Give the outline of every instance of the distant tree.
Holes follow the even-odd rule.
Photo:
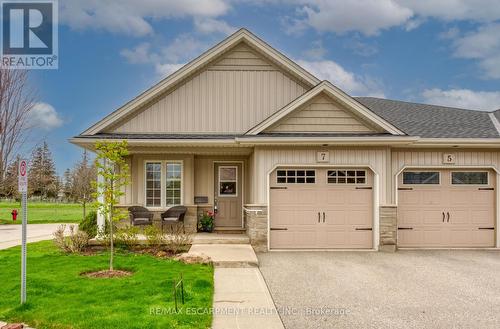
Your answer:
[[[103,182],[95,182],[96,192],[95,196],[97,200],[95,204],[99,213],[105,217],[109,228],[110,254],[110,266],[109,270],[113,272],[114,240],[113,235],[114,223],[127,217],[127,213],[115,207],[119,204],[120,197],[124,195],[123,188],[128,185],[130,176],[129,172],[129,168],[125,160],[129,153],[126,140],[122,142],[97,142],[95,146],[97,157],[95,162],[97,169],[97,174],[103,178]]]
[[[73,198],[72,194],[73,190],[73,174],[72,172],[68,167],[63,174],[62,191],[64,195],[64,198],[68,200],[72,200]]]
[[[4,186],[4,180],[7,169],[15,153],[18,152],[25,142],[31,127],[36,124],[30,118],[30,114],[35,104],[33,89],[28,85],[28,71],[7,69],[0,65],[0,186]]]
[[[87,204],[94,200],[95,186],[97,175],[97,170],[95,165],[89,159],[87,151],[84,151],[81,159],[76,165],[72,172],[71,191],[71,195],[74,200],[82,204],[83,212],[83,219],[86,215]]]
[[[10,164],[7,168],[4,179],[1,186],[1,192],[4,197],[19,199],[18,186],[18,173],[19,155],[13,162],[12,160]]]
[[[59,182],[56,175],[54,162],[47,143],[45,140],[42,146],[37,147],[33,152],[29,167],[29,190],[31,196],[38,196],[42,198],[53,197],[58,197]]]

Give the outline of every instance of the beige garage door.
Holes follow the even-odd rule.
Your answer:
[[[495,236],[495,172],[488,170],[408,170],[402,173],[399,178],[398,199],[398,245],[402,247],[493,247]]]
[[[366,169],[310,168],[279,168],[270,175],[270,245],[271,249],[330,248],[373,248],[372,226],[373,222],[373,177],[370,171]]]

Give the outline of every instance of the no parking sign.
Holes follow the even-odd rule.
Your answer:
[[[27,193],[28,177],[27,179],[28,171],[27,164],[27,160],[20,160],[18,170],[18,187],[19,193]]]

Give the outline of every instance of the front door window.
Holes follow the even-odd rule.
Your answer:
[[[238,191],[237,183],[238,185],[237,179],[238,175],[237,170],[238,170],[237,166],[219,166],[219,189],[218,196],[237,196],[237,189]]]

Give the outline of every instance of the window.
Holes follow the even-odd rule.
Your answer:
[[[327,170],[327,182],[330,184],[366,184],[366,170],[359,170],[349,169],[347,170]]]
[[[437,184],[437,186],[440,182],[440,173],[438,172],[404,172],[403,175],[403,184],[433,184],[431,185]]]
[[[166,165],[166,206],[173,206],[182,204],[181,198],[182,172],[182,164],[178,162],[167,162]]]
[[[219,196],[237,196],[237,184],[238,170],[237,166],[219,166],[218,171],[219,169]]]
[[[150,162],[146,164],[146,206],[151,207],[161,207],[161,169],[162,165],[161,162]]]
[[[149,161],[145,163],[145,203],[146,207],[168,207],[182,204],[182,176],[183,166],[181,161]]]
[[[296,170],[277,170],[277,183],[297,183],[299,184],[304,183],[308,184],[315,183],[315,170],[298,169]]]
[[[487,185],[488,183],[488,172],[452,172],[451,174],[452,180],[452,184],[455,185]]]

